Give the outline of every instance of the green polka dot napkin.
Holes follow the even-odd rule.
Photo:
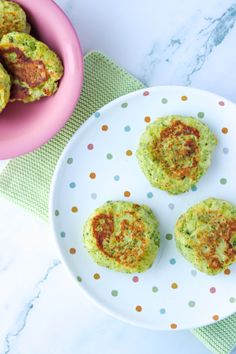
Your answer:
[[[89,116],[107,103],[122,95],[144,87],[143,84],[119,67],[109,59],[99,52],[91,52],[85,57],[84,62],[85,66],[84,73],[84,87],[78,104],[72,116],[63,129],[48,143],[34,152],[10,161],[0,175],[0,194],[10,200],[42,218],[46,221],[48,220],[48,200],[51,181],[56,164],[65,146],[74,133]],[[236,315],[232,315],[226,319],[209,326],[196,329],[192,331],[213,353],[222,354],[230,353],[236,344]]]

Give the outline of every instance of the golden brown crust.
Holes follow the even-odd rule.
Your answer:
[[[227,219],[220,214],[219,212],[215,211],[208,211],[208,224],[210,227],[208,231],[205,228],[203,232],[198,232],[197,236],[199,244],[196,250],[198,259],[204,258],[207,263],[209,264],[209,268],[213,270],[220,270],[225,267],[223,263],[227,264],[231,264],[235,261],[236,253],[236,249],[233,247],[231,238],[236,231],[236,219]],[[216,250],[220,247],[223,242],[223,255],[224,261],[220,260],[216,254]]]
[[[96,240],[98,248],[103,251],[103,243],[105,239],[111,237],[114,231],[114,219],[112,214],[99,214],[94,217],[94,218],[92,222],[93,232],[93,234]]]
[[[97,264],[120,272],[131,273],[143,272],[150,268],[156,257],[160,243],[160,236],[158,228],[159,224],[151,209],[144,205],[140,205],[124,201],[109,201],[96,209],[88,219],[84,226],[83,235],[84,244],[92,258]]]
[[[190,177],[194,180],[196,178],[199,161],[199,152],[198,141],[200,137],[200,133],[196,128],[189,126],[185,124],[179,120],[174,120],[169,127],[163,129],[160,134],[160,138],[154,142],[152,147],[153,153],[153,157],[161,164],[163,169],[168,175],[177,179],[182,179],[186,177]],[[168,156],[171,156],[169,161],[166,158],[166,152],[168,148],[169,152],[174,151],[172,147],[178,148],[177,153],[172,155],[168,154]],[[185,161],[188,161],[188,163],[185,167]]]
[[[9,33],[13,31],[22,32],[26,30],[27,28],[30,32],[30,26],[29,28],[26,24],[26,16],[22,8],[17,4],[13,2],[7,1],[6,0],[4,5],[3,3],[4,9],[1,13],[0,34],[0,39],[5,34]],[[12,11],[8,9],[10,8],[6,8],[6,5],[10,6],[13,5]]]
[[[47,81],[48,77],[47,71],[44,63],[40,60],[33,60],[25,55],[19,48],[13,46],[9,48],[0,47],[0,53],[9,72],[13,77],[19,80],[27,83],[30,87],[34,88]],[[8,54],[15,54],[16,57],[14,61],[8,60]]]
[[[148,242],[143,235],[145,231],[145,226],[143,222],[135,217],[135,212],[123,211],[122,215],[118,214],[99,214],[94,217],[92,223],[93,234],[96,240],[97,246],[105,255],[116,260],[117,262],[126,266],[132,266],[139,262],[142,258],[146,250],[147,242]],[[132,247],[127,247],[125,237],[132,239]],[[115,218],[119,221],[119,225],[115,224]]]

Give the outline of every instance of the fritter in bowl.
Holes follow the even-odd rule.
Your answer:
[[[236,262],[236,207],[230,203],[220,199],[210,198],[193,206],[179,218],[175,226],[175,231],[176,245],[181,254],[199,270],[210,275],[214,275],[220,273],[233,263]]]
[[[1,113],[3,109],[4,109],[8,102],[10,97],[10,92],[11,84],[10,77],[6,71],[0,63],[0,113]]]
[[[30,30],[30,26],[27,22],[26,17],[26,15],[24,11],[19,4],[16,3],[12,1],[6,0],[0,0],[0,39],[7,33],[16,31],[17,32],[25,32],[29,33],[28,31]]]
[[[172,194],[180,194],[190,189],[206,172],[211,162],[211,155],[217,143],[217,139],[207,126],[195,118],[174,115],[165,117],[158,119],[147,127],[146,131],[142,134],[137,152],[137,156],[140,167],[152,186],[157,187]]]
[[[8,34],[3,37],[0,43],[0,55],[6,68],[12,77],[12,82],[11,101],[21,101],[25,103],[32,102],[40,99],[41,97],[54,95],[58,88],[58,82],[63,74],[63,67],[61,62],[57,55],[53,51],[49,49],[47,45],[37,40],[28,34],[24,33],[13,32]]]
[[[150,208],[144,205],[140,205],[129,202],[119,201],[106,203],[94,211],[87,221],[84,227],[83,238],[85,246],[93,260],[99,265],[121,272],[132,273],[143,272],[150,268],[156,258],[160,242],[160,235],[158,229],[158,222]]]

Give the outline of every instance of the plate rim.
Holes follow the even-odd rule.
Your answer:
[[[173,329],[169,328],[163,328],[157,325],[159,324],[153,325],[142,322],[138,322],[126,316],[120,314],[114,311],[97,299],[78,282],[71,269],[61,249],[59,240],[56,234],[56,227],[55,218],[53,212],[53,208],[54,196],[56,192],[56,182],[65,156],[78,137],[84,133],[94,121],[94,115],[98,110],[103,112],[110,109],[110,107],[114,106],[128,98],[129,99],[147,91],[150,93],[154,91],[163,90],[185,90],[209,95],[220,101],[222,100],[226,103],[232,104],[236,108],[236,103],[210,91],[188,86],[174,85],[162,85],[160,86],[145,87],[121,96],[109,102],[92,113],[80,127],[75,132],[65,146],[57,162],[51,182],[48,207],[49,205],[49,223],[50,229],[53,235],[54,242],[63,264],[70,276],[77,285],[80,290],[90,301],[106,313],[117,319],[140,328],[144,328],[153,330],[168,331],[173,331]],[[234,314],[236,312],[233,312],[222,317],[216,321],[212,319],[207,322],[204,322],[196,326],[183,326],[180,328],[177,327],[174,331],[190,330],[191,330],[217,323]]]

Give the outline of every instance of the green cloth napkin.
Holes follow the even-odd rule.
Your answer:
[[[84,58],[84,84],[81,97],[72,116],[63,129],[52,139],[45,145],[39,149],[22,157],[11,160],[7,165],[0,176],[0,194],[10,200],[47,221],[48,221],[48,201],[51,181],[57,161],[66,145],[74,133],[89,116],[107,103],[122,95],[144,87],[142,83],[133,77],[102,54],[98,52],[91,52]],[[193,330],[192,333],[198,337],[213,353],[222,354],[226,354],[230,353],[236,344],[236,315],[232,315],[226,319],[211,325]]]

